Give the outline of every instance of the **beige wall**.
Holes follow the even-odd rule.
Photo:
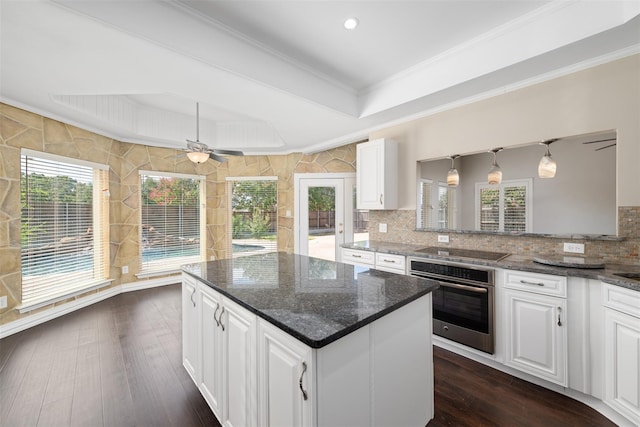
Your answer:
[[[403,124],[374,132],[370,135],[370,139],[389,138],[399,141],[400,180],[399,199],[401,209],[416,209],[416,161],[447,156],[453,154],[466,154],[484,151],[496,147],[511,147],[548,139],[613,129],[617,130],[618,139],[617,154],[617,196],[618,206],[636,206],[640,205],[640,113],[640,54],[572,74]]]
[[[110,277],[113,281],[111,286],[139,281],[135,275],[139,271],[140,255],[139,218],[140,214],[139,170],[174,172],[206,176],[206,239],[207,259],[214,255],[218,258],[226,256],[227,236],[226,176],[278,176],[278,250],[293,252],[293,218],[284,216],[287,209],[293,212],[294,204],[293,174],[315,172],[355,172],[355,144],[311,155],[293,154],[278,156],[250,156],[231,158],[228,163],[221,165],[212,161],[199,165],[192,164],[180,151],[121,142],[66,124],[0,103],[0,295],[8,295],[8,307],[0,311],[0,325],[32,313],[20,315],[14,308],[21,302],[20,240],[20,149],[25,148],[108,165],[110,172]],[[129,273],[122,276],[120,268],[125,265],[129,266]],[[87,295],[82,294],[56,305]]]

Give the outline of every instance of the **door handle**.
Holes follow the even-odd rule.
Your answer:
[[[557,307],[558,317],[557,324],[558,326],[562,326],[561,317],[562,308],[561,307]]]
[[[307,368],[307,364],[303,360],[302,365],[302,371],[300,375],[299,382],[299,387],[301,391],[303,396],[303,400],[307,401],[308,397],[307,392],[304,390],[302,382],[303,381],[303,377],[306,372]]]
[[[196,288],[194,287],[193,291],[190,296],[191,301],[193,305],[193,307],[196,307],[196,303],[194,299],[195,291],[196,293]]]
[[[224,305],[223,307],[219,317],[219,323],[221,327],[223,332],[225,331],[225,327],[223,323],[222,322],[222,317],[224,313],[225,309]]]
[[[220,323],[216,317],[218,311],[220,307],[219,303],[217,301],[216,303],[216,308],[214,312],[214,319],[218,327],[220,326]]]

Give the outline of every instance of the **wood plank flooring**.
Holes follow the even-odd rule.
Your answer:
[[[27,426],[58,427],[67,426],[99,427],[107,426],[220,426],[211,411],[182,366],[181,359],[181,305],[179,284],[122,294],[88,307],[0,340],[0,427]],[[435,416],[428,427],[503,426],[541,427],[570,426],[615,426],[594,410],[578,402],[441,349],[435,348]]]

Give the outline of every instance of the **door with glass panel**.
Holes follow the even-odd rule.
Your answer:
[[[369,237],[366,232],[368,221],[368,211],[359,211],[355,209],[355,176],[331,177],[331,173],[323,176],[305,177],[297,177],[297,207],[296,218],[297,230],[295,251],[300,254],[334,261],[340,259],[340,245],[346,242],[351,242],[356,239],[365,240]]]

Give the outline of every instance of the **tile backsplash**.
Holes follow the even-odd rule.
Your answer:
[[[370,211],[369,218],[369,239],[400,243],[493,251],[531,257],[542,255],[566,255],[563,251],[563,242],[581,243],[585,245],[585,257],[601,257],[605,262],[612,263],[640,265],[640,206],[626,206],[618,208],[618,234],[624,240],[600,240],[538,236],[517,236],[450,232],[446,233],[434,231],[415,231],[416,210],[374,211]],[[450,243],[438,243],[438,234],[448,234]],[[387,223],[388,233],[380,233],[378,224]]]

